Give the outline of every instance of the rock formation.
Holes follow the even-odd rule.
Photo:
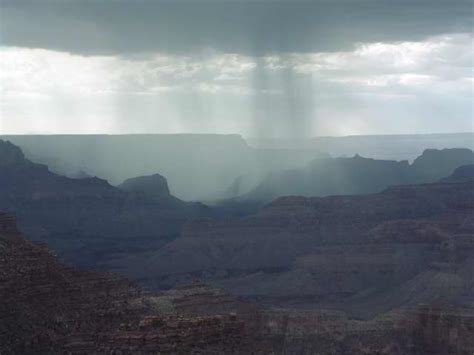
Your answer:
[[[91,175],[103,178],[115,185],[131,177],[146,176],[159,172],[168,178],[171,191],[179,198],[187,200],[198,200],[228,197],[222,194],[237,176],[245,174],[251,183],[257,180],[276,167],[280,169],[289,169],[302,166],[319,155],[315,149],[307,150],[281,149],[275,152],[251,148],[240,135],[196,134],[141,134],[139,135],[42,135],[4,136],[0,138],[9,140],[20,147],[30,160],[48,165],[53,171],[66,176],[77,176],[77,171],[82,170]]]
[[[280,196],[294,195],[309,196],[319,196],[374,193],[379,192],[390,186],[396,185],[434,182],[448,175],[459,166],[474,163],[474,153],[468,149],[445,149],[441,150],[427,149],[411,165],[406,161],[399,161],[379,160],[364,158],[358,155],[351,158],[333,158],[315,159],[304,168],[284,171],[277,171],[269,175],[253,190],[237,199],[239,201],[255,201],[268,202]]]
[[[145,176],[127,179],[122,184],[118,186],[119,189],[130,192],[143,193],[150,196],[158,198],[163,197],[169,197],[170,191],[166,179],[162,176],[158,174],[156,174],[149,176]]]
[[[229,313],[219,313],[221,298],[213,296],[212,290],[193,301],[189,300],[193,293],[188,291],[188,301],[179,289],[172,294],[168,293],[163,295],[143,293],[129,285],[128,281],[112,274],[80,271],[61,265],[45,246],[26,241],[16,231],[15,219],[11,215],[0,212],[0,354],[55,353],[83,354],[90,353],[234,353],[246,347],[244,322]],[[216,311],[211,315],[198,315],[201,307],[206,307],[206,294]],[[159,306],[168,303],[172,306],[166,311]],[[232,303],[229,299],[225,305],[232,309]],[[173,306],[174,299],[181,305]],[[180,307],[187,311],[181,314]]]
[[[146,250],[157,247],[174,238],[179,234],[183,224],[190,218],[209,215],[209,208],[199,203],[188,203],[175,198],[171,194],[150,196],[146,194],[132,193],[115,188],[106,181],[98,178],[72,179],[52,173],[46,166],[29,162],[18,147],[8,142],[0,141],[0,209],[12,211],[17,214],[21,230],[34,240],[46,242],[64,258],[75,265],[90,267],[99,267],[98,262],[104,263],[110,258],[116,258],[133,250]],[[166,185],[166,181],[161,181],[162,187]]]
[[[101,353],[140,354],[181,353],[185,354],[289,354],[351,354],[355,353],[402,354],[470,354],[474,349],[473,336],[474,314],[471,309],[463,309],[446,306],[420,306],[411,310],[386,313],[368,321],[350,319],[342,312],[327,310],[265,309],[236,299],[219,290],[197,282],[160,293],[143,292],[131,286],[128,281],[113,274],[81,271],[60,264],[46,246],[28,242],[19,235],[13,215],[0,212],[0,317],[0,354],[94,354]]]
[[[377,194],[360,196],[336,196],[320,198],[282,197],[262,209],[259,214],[245,218],[220,220],[202,219],[187,224],[181,237],[169,243],[156,252],[124,271],[131,277],[161,287],[169,287],[179,282],[199,277],[234,294],[272,306],[320,307],[342,310],[354,316],[366,318],[401,307],[414,307],[421,303],[444,302],[448,304],[470,305],[474,303],[474,279],[472,273],[474,262],[474,181],[460,183],[438,183],[419,185],[396,186]]]
[[[457,168],[463,165],[474,164],[474,155],[473,151],[469,149],[458,148],[456,149],[444,149],[440,150],[432,149],[426,149],[421,156],[417,157],[413,162],[412,167],[414,174],[418,177],[419,181],[426,182],[435,181],[449,175]]]
[[[470,164],[472,165],[465,165],[461,166],[455,170],[451,176],[442,179],[439,181],[444,182],[451,183],[466,182],[474,180],[474,164]]]

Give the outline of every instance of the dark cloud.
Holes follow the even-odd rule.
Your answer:
[[[156,51],[175,53],[192,52],[204,48],[211,48],[226,52],[234,52],[253,55],[265,53],[333,51],[351,48],[357,42],[416,40],[443,33],[472,31],[472,0],[376,0],[252,1],[248,0],[192,1],[173,0],[143,1],[138,0],[104,1],[76,1],[8,0],[1,1],[0,35],[1,45],[46,48],[84,54],[130,54]]]

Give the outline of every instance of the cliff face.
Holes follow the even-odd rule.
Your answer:
[[[178,304],[184,293],[178,290],[171,294],[160,295],[146,294],[132,288],[126,280],[112,274],[78,271],[60,264],[47,248],[27,241],[16,232],[15,219],[10,215],[0,212],[0,354],[48,353],[70,353],[74,354],[118,352],[122,353],[199,352],[233,352],[243,348],[245,332],[242,321],[227,313],[219,314],[219,304],[227,305],[231,310],[233,306],[231,299],[226,302],[209,291],[200,297],[196,295],[194,303],[188,299],[187,315],[179,313],[180,306],[173,307],[175,299]],[[197,314],[212,299],[213,315]],[[197,292],[188,292],[189,299]],[[160,307],[167,304],[172,305],[167,309]]]
[[[167,194],[149,196],[145,194],[123,191],[112,186],[107,181],[96,178],[72,179],[51,173],[46,166],[32,163],[24,157],[20,149],[11,143],[0,141],[0,208],[15,212],[22,230],[32,239],[46,242],[69,261],[77,265],[90,267],[97,266],[98,261],[106,261],[113,253],[115,257],[130,250],[157,247],[176,237],[185,221],[196,216],[206,216],[209,210],[202,204],[187,203]],[[160,182],[165,186],[166,180]]]
[[[111,274],[79,271],[60,264],[45,246],[26,241],[17,233],[14,216],[0,212],[0,316],[0,353],[5,354],[68,354],[113,353],[132,354],[183,353],[242,354],[255,353],[342,354],[365,353],[394,354],[424,354],[471,353],[474,348],[473,339],[474,314],[468,309],[424,306],[408,312],[393,312],[368,321],[351,320],[342,312],[319,310],[263,309],[255,305],[239,301],[219,290],[197,282],[160,293],[146,293],[132,287],[126,280]]]
[[[162,176],[158,174],[154,174],[154,175],[132,178],[125,180],[122,184],[118,186],[119,189],[130,192],[141,193],[158,198],[163,197],[170,197],[170,191],[166,179]]]
[[[18,233],[15,216],[4,212],[0,211],[0,233],[3,235],[13,235]]]
[[[419,179],[428,182],[443,178],[449,175],[457,168],[463,165],[474,164],[474,155],[472,150],[468,149],[456,148],[458,149],[444,149],[440,150],[432,149],[426,149],[421,156],[417,157],[413,162],[412,167]]]
[[[319,306],[340,309],[359,317],[368,317],[399,307],[412,307],[418,304],[441,301],[458,304],[474,304],[474,284],[471,269],[474,264],[474,186],[472,181],[465,183],[440,183],[394,187],[378,194],[362,196],[337,196],[321,198],[287,197],[278,199],[263,209],[257,215],[241,219],[223,220],[201,220],[188,223],[181,237],[171,242],[140,264],[128,269],[130,276],[164,287],[194,277],[201,277],[235,294],[251,298],[270,305],[309,307]]]

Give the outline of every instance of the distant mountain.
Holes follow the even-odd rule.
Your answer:
[[[465,133],[425,134],[404,134],[382,135],[357,135],[334,137],[328,136],[324,136],[305,139],[288,139],[280,138],[270,139],[260,138],[246,139],[250,146],[268,149],[307,149],[317,151],[326,152],[334,157],[352,156],[356,154],[369,158],[384,160],[407,160],[412,161],[422,153],[425,149],[466,148],[474,150],[474,132],[467,132]]]
[[[170,192],[167,181],[164,177],[158,174],[155,174],[150,176],[145,176],[127,179],[122,184],[117,186],[120,189],[128,192],[132,192],[141,193],[158,198],[163,197],[170,197]]]
[[[247,193],[261,178],[274,169],[289,169],[303,166],[321,154],[313,149],[304,150],[284,149],[273,151],[251,148],[242,137],[237,135],[195,134],[143,134],[141,135],[46,135],[0,136],[19,146],[30,160],[48,165],[52,171],[65,176],[76,177],[79,171],[106,179],[113,185],[117,185],[129,178],[152,175],[158,172],[169,179],[170,191],[179,198],[189,200],[217,199],[230,196],[224,194],[236,177],[245,175],[245,180],[237,194]]]
[[[413,174],[421,181],[432,182],[447,176],[451,174],[455,169],[463,165],[474,164],[474,154],[472,150],[459,148],[457,149],[445,149],[441,150],[429,149],[425,150],[422,155],[416,158],[412,164]]]
[[[461,166],[454,171],[453,174],[448,177],[444,178],[440,180],[441,182],[454,183],[461,183],[468,182],[474,180],[474,165],[463,165],[465,166]]]
[[[8,142],[0,141],[0,208],[16,213],[22,230],[32,239],[47,242],[62,256],[74,264],[89,267],[105,261],[110,257],[133,250],[158,246],[178,236],[184,223],[191,218],[210,215],[210,210],[202,204],[184,202],[170,195],[165,178],[152,178],[159,181],[158,189],[151,194],[123,191],[137,189],[145,179],[141,178],[128,181],[122,186],[124,190],[111,186],[107,181],[95,178],[72,179],[52,173],[45,165],[36,164],[26,159],[19,148]]]
[[[357,155],[351,158],[335,158],[315,159],[303,169],[297,169],[269,174],[255,189],[237,199],[242,200],[268,202],[275,198],[286,195],[319,196],[354,194],[364,194],[378,192],[393,185],[434,182],[445,176],[449,175],[453,170],[462,165],[474,163],[474,153],[468,149],[448,149],[438,150],[428,149],[410,165],[406,160],[401,162],[364,158]]]
[[[198,134],[84,135],[18,135],[0,136],[0,139],[7,139],[21,148],[29,160],[46,165],[54,172],[64,176],[73,177],[88,175],[101,177],[116,186],[129,178],[152,175],[158,172],[167,178],[171,192],[175,196],[182,199],[206,201],[217,200],[243,195],[255,188],[268,174],[302,168],[316,158],[341,157],[351,157],[357,154],[364,157],[382,160],[413,160],[428,148],[439,149],[464,147],[474,150],[474,133],[469,133],[456,134],[363,136],[333,137],[316,137],[312,139],[287,140],[283,139],[244,139],[238,135]],[[242,177],[238,183],[234,183],[238,177]]]
[[[135,196],[141,196],[153,200],[157,203],[169,206],[175,205],[178,207],[183,205],[183,201],[171,195],[166,178],[159,174],[155,174],[153,175],[136,177],[125,180],[123,183],[117,186],[118,189],[125,191]],[[194,203],[195,207],[199,206],[199,203]],[[203,209],[207,207],[202,205]]]

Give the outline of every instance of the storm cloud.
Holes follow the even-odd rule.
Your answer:
[[[151,1],[43,1],[0,1],[0,132],[5,133],[127,133],[157,132],[162,133],[187,132],[239,133],[247,136],[286,136],[295,137],[335,134],[406,133],[472,131],[472,73],[473,61],[472,38],[472,1],[458,0],[384,0],[252,1],[248,0],[200,1],[165,0]]]
[[[350,49],[357,42],[417,41],[429,36],[447,33],[470,32],[472,24],[472,0],[338,0],[288,1],[256,0],[216,0],[192,1],[174,0],[96,1],[48,0],[42,1],[2,0],[0,32],[2,45],[52,49],[88,55],[97,54],[135,54],[143,52],[188,52],[204,48],[212,48],[219,51],[255,55],[284,52],[314,52]]]

